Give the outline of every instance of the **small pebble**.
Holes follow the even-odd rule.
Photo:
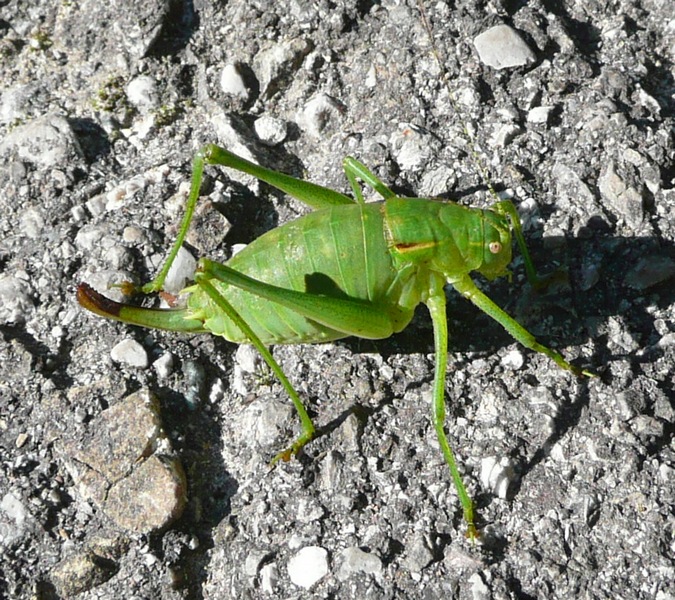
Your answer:
[[[638,227],[644,219],[644,210],[641,190],[631,186],[624,178],[621,168],[616,165],[611,159],[605,165],[598,180],[598,186],[601,196],[614,212],[622,217],[628,225],[634,228]]]
[[[77,136],[70,123],[65,117],[58,114],[49,114],[20,125],[11,130],[0,142],[0,157],[10,157],[33,164],[39,169],[55,168],[61,165],[74,165],[82,162],[83,154]]]
[[[366,552],[357,547],[349,547],[342,551],[340,555],[342,562],[337,575],[339,579],[343,580],[348,578],[353,574],[362,573],[380,575],[383,569],[383,564],[381,559],[373,553]]]
[[[243,373],[254,374],[260,363],[260,356],[253,346],[249,344],[242,344],[237,347],[234,363]]]
[[[152,109],[157,107],[159,102],[159,96],[156,87],[156,81],[150,76],[141,75],[131,80],[127,86],[126,91],[129,102],[135,106],[141,113],[145,113]]]
[[[492,456],[482,460],[481,465],[481,481],[484,487],[492,491],[494,495],[502,499],[506,498],[511,484],[516,478],[513,460],[508,457],[499,458]]]
[[[160,379],[165,379],[169,377],[173,370],[174,364],[174,359],[173,354],[169,352],[166,352],[153,362],[153,367],[157,374]]]
[[[97,556],[87,550],[82,550],[67,556],[52,568],[50,572],[50,578],[60,597],[68,597],[72,598],[82,593],[93,589],[109,579],[118,571],[114,562],[108,561],[103,561]]]
[[[3,544],[7,545],[20,539],[28,533],[31,522],[30,514],[19,498],[10,492],[4,495],[0,500],[0,518],[3,525],[1,539]]]
[[[245,101],[249,99],[250,95],[250,91],[246,84],[242,75],[238,67],[233,64],[228,64],[222,69],[220,80],[220,85],[221,89],[224,93],[241,99]]]
[[[515,124],[511,123],[507,123],[500,126],[499,128],[492,137],[491,143],[494,147],[503,148],[510,144],[514,138],[522,133],[522,128]]]
[[[526,65],[535,62],[536,56],[518,33],[507,25],[498,25],[478,35],[473,41],[481,61],[485,64],[496,69],[501,69]]]
[[[326,94],[321,93],[316,96],[306,104],[302,113],[298,119],[298,123],[307,133],[316,138],[320,138],[322,133],[329,125],[333,121],[339,117],[341,111],[338,102]]]
[[[278,582],[279,577],[278,574],[278,569],[276,563],[271,563],[263,566],[260,570],[260,583],[262,591],[267,594],[272,594]]]
[[[288,129],[286,124],[283,120],[267,116],[262,116],[254,122],[254,129],[259,139],[264,143],[271,146],[277,145],[283,142],[286,138]]]
[[[627,272],[624,279],[624,283],[635,290],[643,291],[668,280],[675,277],[675,261],[668,256],[658,255],[650,255],[640,259]]]
[[[273,43],[266,47],[262,48],[253,61],[253,69],[259,81],[261,93],[266,96],[271,96],[278,88],[279,83],[285,80],[290,80],[297,71],[302,63],[302,58],[311,51],[311,45],[304,37],[297,36],[285,41]]]
[[[288,564],[288,573],[291,580],[295,585],[308,589],[315,585],[315,584],[328,574],[328,554],[326,550],[317,546],[307,546],[298,551],[290,560]]]
[[[29,284],[15,276],[8,275],[6,276],[0,276],[0,324],[11,325],[23,323],[28,315],[33,311],[34,306],[30,294],[30,288]]]
[[[178,252],[175,259],[170,268],[164,284],[164,290],[172,294],[178,294],[185,286],[187,281],[191,280],[195,273],[197,261],[187,249],[181,247]]]
[[[427,539],[421,533],[415,533],[411,541],[406,544],[405,556],[403,564],[410,572],[418,574],[434,560],[434,556],[429,546]]]
[[[549,120],[551,114],[553,110],[553,106],[541,106],[532,108],[528,113],[527,118],[528,123],[541,124],[547,124]]]
[[[111,352],[111,357],[114,362],[126,364],[133,367],[144,368],[148,367],[148,356],[144,348],[137,341],[130,339],[126,339],[114,346]]]
[[[523,367],[524,361],[524,357],[522,352],[517,349],[513,349],[506,354],[501,360],[502,365],[506,366],[513,370],[518,370]]]
[[[481,576],[481,574],[477,572],[469,577],[468,582],[471,586],[471,592],[472,600],[488,600],[492,597],[490,593],[490,588],[486,584]]]

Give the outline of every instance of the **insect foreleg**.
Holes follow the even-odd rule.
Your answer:
[[[199,196],[205,161],[202,150],[195,155],[193,161],[191,187],[186,205],[185,212],[177,237],[163,266],[155,278],[150,282],[141,287],[141,293],[148,294],[157,292],[163,289],[164,282],[175,259],[182,245],[189,228]]]
[[[537,274],[522,232],[522,226],[520,218],[514,205],[511,201],[507,200],[499,202],[492,206],[492,209],[499,214],[507,215],[511,222],[512,230],[514,234],[522,256],[524,261],[526,273],[528,280],[533,287],[537,288],[541,286],[541,281]]]
[[[202,157],[206,164],[228,167],[248,174],[267,183],[283,192],[288,194],[315,209],[320,209],[347,204],[353,204],[354,200],[345,195],[320,185],[303,180],[266,168],[244,159],[214,144],[205,145],[197,154]]]
[[[432,419],[443,454],[450,469],[453,480],[463,511],[464,518],[467,524],[467,537],[475,539],[478,535],[474,522],[474,505],[464,485],[453,454],[444,430],[445,416],[445,382],[447,363],[448,336],[445,293],[443,287],[445,283],[442,277],[435,275],[431,282],[429,294],[426,303],[431,315],[434,330],[435,352],[435,369],[432,405]]]
[[[452,283],[458,292],[475,304],[478,308],[493,318],[515,339],[527,348],[546,355],[562,368],[571,372],[578,376],[595,377],[593,373],[579,368],[567,362],[561,354],[537,342],[534,336],[478,289],[469,276],[465,275]]]
[[[196,282],[217,305],[247,337],[277,377],[292,401],[300,418],[303,432],[288,449],[278,454],[273,460],[273,464],[281,459],[288,460],[313,438],[315,433],[315,428],[299,396],[278,363],[269,350],[255,333],[234,308],[209,280],[210,276],[203,273],[196,273],[195,278]]]

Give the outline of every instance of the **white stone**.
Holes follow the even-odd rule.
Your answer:
[[[306,132],[314,137],[319,138],[324,130],[332,120],[339,117],[341,109],[339,104],[336,100],[324,93],[320,93],[309,101],[305,106],[303,112],[298,118],[298,123]]]
[[[290,560],[287,567],[289,576],[292,582],[297,586],[309,589],[327,575],[328,571],[328,554],[326,550],[317,546],[307,546],[298,551]]]
[[[30,296],[31,292],[30,285],[26,282],[14,276],[0,276],[0,323],[9,325],[21,323],[26,320],[26,316],[33,311],[34,306]]]
[[[48,114],[44,116],[14,128],[0,142],[0,157],[14,156],[20,160],[33,164],[39,169],[59,168],[66,164],[71,165],[84,157],[77,136],[66,118],[58,114]]]
[[[519,349],[513,349],[507,353],[501,360],[502,365],[506,366],[513,370],[518,370],[523,367],[524,361],[524,355]]]
[[[259,354],[253,346],[249,344],[240,344],[235,353],[235,364],[238,365],[241,370],[246,373],[251,374],[255,373],[261,359]]]
[[[496,69],[501,69],[526,65],[535,62],[536,56],[518,33],[507,25],[498,25],[478,35],[474,40],[474,44],[479,55],[481,62]]]
[[[339,579],[344,580],[353,574],[360,573],[379,575],[382,573],[383,567],[382,561],[379,557],[372,553],[366,552],[357,547],[349,547],[342,551],[340,555],[342,562],[337,575]]]
[[[541,106],[532,108],[528,113],[527,118],[528,123],[540,124],[544,124],[548,123],[549,118],[553,108],[552,106]]]
[[[243,77],[238,67],[233,64],[228,64],[222,69],[220,80],[220,86],[222,91],[227,94],[244,100],[248,99],[250,95],[250,91],[246,85]]]
[[[181,247],[167,275],[164,285],[164,290],[172,294],[178,294],[185,286],[186,282],[194,277],[197,261],[187,249]]]
[[[500,459],[494,456],[483,458],[481,465],[481,484],[490,491],[499,498],[506,499],[510,485],[516,478],[513,460],[508,457],[503,457]]]
[[[144,348],[137,342],[131,339],[126,339],[114,346],[111,352],[111,357],[114,362],[126,364],[133,367],[144,368],[148,367],[148,357]]]
[[[0,502],[0,515],[3,526],[0,530],[0,542],[4,547],[8,547],[14,542],[22,538],[27,533],[27,526],[29,519],[29,514],[20,499],[10,492],[3,496]]]
[[[278,570],[276,563],[270,563],[263,566],[260,570],[260,583],[262,591],[267,594],[271,594],[273,593],[279,579]]]
[[[285,140],[288,131],[285,121],[265,115],[255,121],[254,125],[254,129],[259,139],[264,143],[271,146],[277,145]]]
[[[157,374],[160,379],[167,379],[173,370],[174,364],[174,358],[172,352],[165,352],[164,354],[154,361],[153,366]]]
[[[131,80],[127,86],[126,91],[127,97],[130,103],[134,105],[141,113],[145,113],[152,109],[157,107],[159,102],[159,95],[157,91],[155,80],[151,77],[146,75],[141,75]]]

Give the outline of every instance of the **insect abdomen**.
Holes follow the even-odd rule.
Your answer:
[[[373,302],[386,301],[396,275],[384,236],[381,204],[358,205],[354,204],[334,207],[313,212],[294,221],[268,232],[250,244],[226,264],[232,268],[255,279],[284,288],[298,291],[356,298]],[[265,344],[321,342],[342,338],[349,334],[330,329],[306,318],[287,308],[218,281],[212,281]],[[234,342],[246,342],[246,338],[219,310],[211,307],[210,301],[198,288],[189,297],[189,308],[207,315],[205,322],[206,328]],[[390,302],[396,303],[395,296]]]

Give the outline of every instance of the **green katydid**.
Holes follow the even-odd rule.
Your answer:
[[[487,210],[466,207],[448,201],[398,197],[357,159],[346,158],[343,166],[356,200],[336,191],[259,166],[217,146],[209,144],[196,154],[193,165],[192,184],[180,232],[158,277],[140,289],[144,294],[161,291],[170,266],[185,238],[198,198],[205,164],[230,167],[260,179],[312,207],[315,211],[266,233],[222,265],[202,257],[187,293],[187,307],[175,309],[149,309],[113,302],[82,282],[76,296],[83,307],[102,316],[141,326],[193,333],[210,332],[234,342],[252,343],[282,383],[300,417],[303,432],[279,458],[289,459],[315,436],[315,428],[299,396],[268,349],[268,344],[325,342],[351,336],[380,340],[404,329],[411,321],[416,305],[425,303],[433,321],[435,348],[435,372],[433,388],[432,421],[458,493],[470,537],[476,537],[474,505],[464,486],[444,430],[445,410],[445,384],[448,340],[444,286],[448,283],[506,329],[522,345],[550,357],[556,364],[578,376],[592,374],[568,363],[561,354],[538,343],[532,335],[477,288],[469,275],[474,270],[490,280],[510,273],[512,232],[523,256],[528,277],[535,284],[535,270],[524,240],[518,215],[511,201],[499,201]],[[383,202],[365,203],[357,179],[373,187],[383,198]]]

